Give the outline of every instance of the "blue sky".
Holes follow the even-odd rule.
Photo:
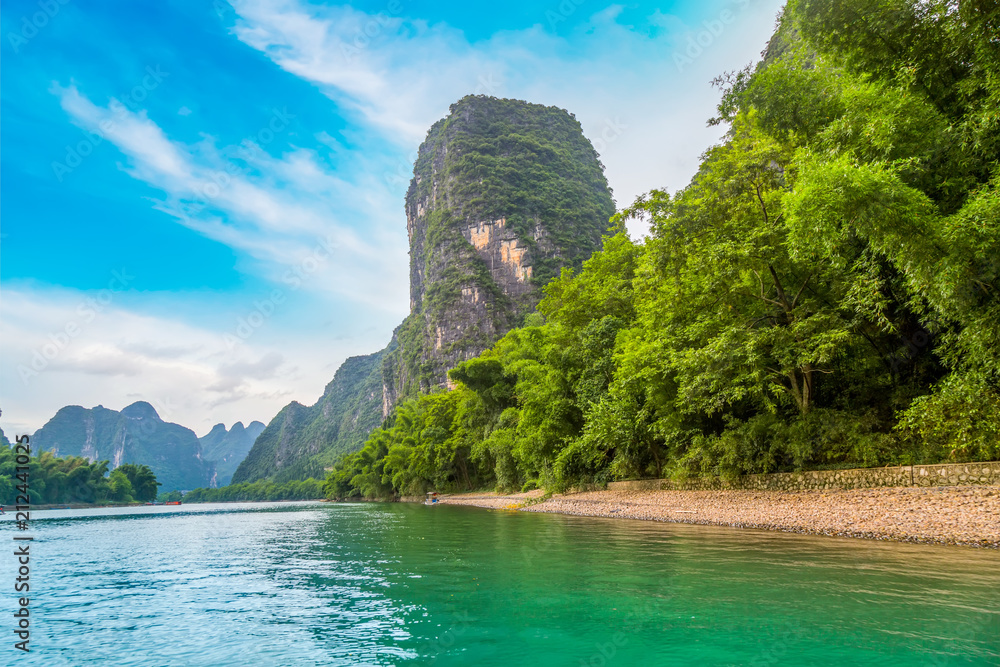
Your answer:
[[[408,311],[407,252],[403,199],[415,151],[430,125],[464,94],[482,93],[560,106],[574,113],[600,153],[620,208],[653,187],[681,188],[691,178],[701,153],[719,138],[720,129],[705,127],[719,94],[708,84],[713,77],[756,60],[770,33],[781,2],[760,0],[608,4],[591,0],[489,4],[405,0],[327,4],[288,0],[233,2],[38,0],[5,2],[0,10],[0,118],[0,424],[6,432],[31,432],[66,404],[120,408],[140,398],[155,404],[163,417],[205,433],[214,423],[270,419],[290,399],[312,404],[345,357],[379,350]]]

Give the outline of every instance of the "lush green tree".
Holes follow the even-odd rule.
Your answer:
[[[126,475],[132,487],[134,496],[136,500],[146,502],[155,500],[158,492],[158,488],[159,484],[152,470],[147,465],[127,464],[123,464],[116,469],[120,471]]]
[[[109,498],[119,502],[129,502],[133,501],[135,492],[131,483],[124,471],[119,468],[112,471],[109,479],[110,491]]]
[[[29,496],[32,504],[95,503],[103,502],[109,499],[108,461],[91,463],[82,457],[57,458],[51,452],[43,451],[39,455],[30,457],[28,478]],[[13,449],[3,445],[0,449],[0,503],[13,504],[18,493],[16,487],[23,482],[16,477],[16,456]]]
[[[233,484],[218,488],[200,488],[189,491],[181,497],[179,493],[161,494],[159,500],[164,501],[182,500],[186,503],[257,501],[314,500],[324,497],[323,484],[321,480],[311,478],[304,480],[296,480],[280,483],[263,480]]]
[[[981,0],[791,0],[760,63],[718,79],[724,90],[714,123],[729,128],[723,142],[707,150],[692,183],[674,194],[655,189],[616,216],[613,234],[576,275],[567,269],[550,283],[536,314],[477,358],[466,360],[449,373],[458,389],[403,403],[360,451],[339,461],[326,482],[329,497],[389,497],[430,488],[457,489],[480,485],[509,490],[539,486],[554,488],[639,476],[706,474],[734,475],[815,467],[993,459],[1000,457],[1000,60],[1000,6]],[[640,245],[621,231],[630,218],[650,223],[650,236]]]

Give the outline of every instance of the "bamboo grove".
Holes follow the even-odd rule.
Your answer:
[[[536,312],[487,351],[449,372],[457,387],[401,403],[359,452],[344,457],[329,474],[328,496],[383,498],[434,490],[561,488],[631,477],[746,474],[801,469],[997,459],[1000,452],[1000,10],[993,1],[793,0],[786,8],[760,63],[717,79],[722,95],[713,123],[728,128],[724,140],[707,151],[691,184],[677,192],[652,191],[615,216],[616,230],[576,275],[566,270],[548,285]],[[624,225],[635,218],[649,223],[650,234],[640,242],[629,238]]]

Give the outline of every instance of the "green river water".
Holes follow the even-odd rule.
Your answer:
[[[31,653],[13,650],[14,556],[0,558],[8,592],[5,598],[8,643],[0,651],[0,664],[23,665],[456,665],[632,666],[653,665],[1000,665],[1000,552],[805,536],[749,530],[409,504],[274,503],[34,512],[31,528]],[[1,525],[9,545],[14,532],[9,522]]]

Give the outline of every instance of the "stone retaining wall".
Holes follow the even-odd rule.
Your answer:
[[[727,481],[717,477],[709,478],[691,478],[682,482],[662,479],[658,480],[633,480],[607,483],[608,490],[714,490],[723,489],[788,491],[845,489],[911,486],[948,486],[982,484],[1000,484],[1000,462],[926,465],[764,474],[744,476],[734,481]]]

